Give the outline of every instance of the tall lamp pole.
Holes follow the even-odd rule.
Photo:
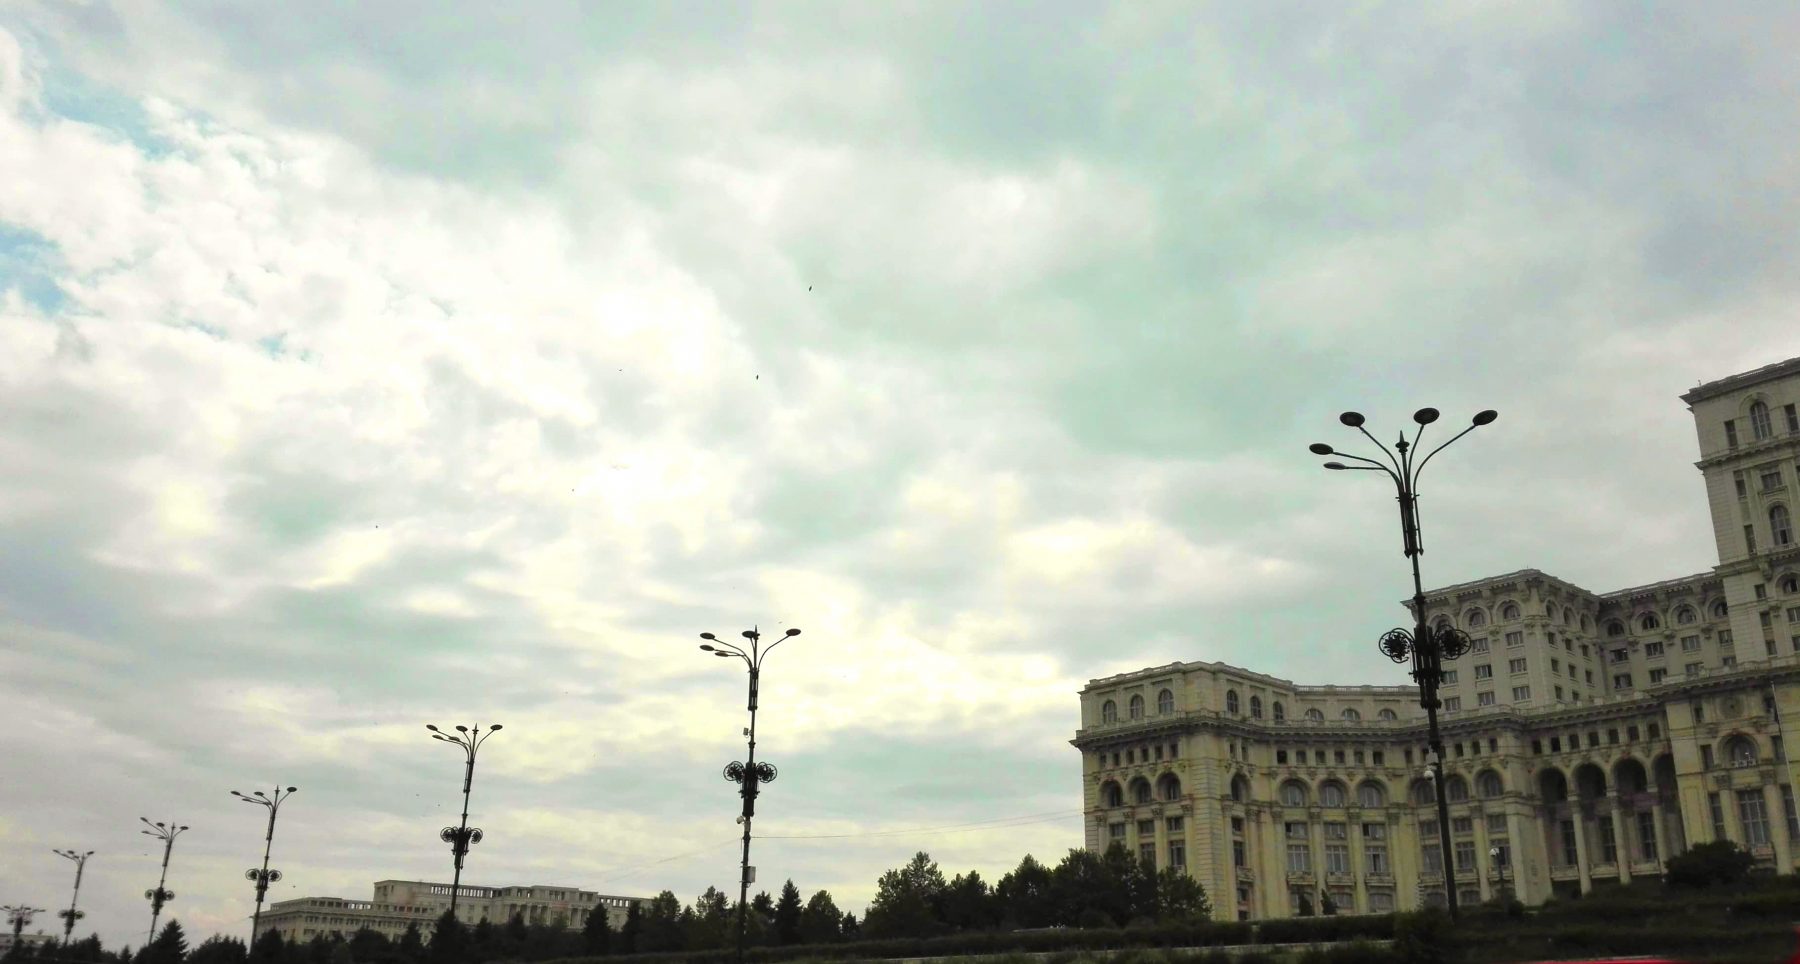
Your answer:
[[[153,823],[143,817],[139,819],[147,827],[139,832],[164,840],[165,846],[161,869],[161,874],[157,888],[145,891],[145,897],[151,901],[152,915],[148,941],[153,941],[155,937],[156,923],[165,904],[176,896],[172,891],[167,890],[165,886],[169,861],[175,839],[190,827],[183,825],[176,826],[173,822],[167,824],[160,822]]]
[[[0,906],[0,912],[4,912],[12,929],[13,942],[12,947],[16,949],[19,945],[23,928],[28,924],[36,914],[42,912],[42,909],[19,905]]]
[[[736,961],[743,964],[747,929],[747,892],[754,873],[749,860],[755,802],[761,784],[772,782],[777,778],[777,769],[769,763],[757,763],[755,759],[755,733],[760,674],[763,661],[780,643],[801,633],[799,628],[789,628],[765,649],[760,646],[762,636],[757,628],[740,633],[748,642],[748,649],[720,640],[710,631],[699,635],[710,642],[699,648],[721,658],[740,658],[747,665],[749,678],[747,706],[750,716],[750,726],[743,731],[747,739],[746,761],[729,763],[724,770],[725,779],[740,784],[743,807],[739,821],[743,826],[737,930]]]
[[[1401,627],[1386,632],[1378,642],[1381,652],[1397,663],[1411,662],[1411,674],[1420,688],[1420,704],[1427,712],[1429,745],[1433,768],[1447,909],[1454,920],[1459,914],[1444,766],[1444,749],[1438,721],[1438,690],[1443,678],[1443,663],[1458,658],[1470,649],[1470,637],[1451,626],[1433,630],[1427,623],[1419,560],[1423,552],[1419,519],[1417,483],[1421,470],[1439,452],[1478,427],[1490,424],[1498,417],[1495,410],[1483,410],[1474,416],[1470,425],[1414,463],[1423,429],[1440,417],[1437,409],[1426,407],[1413,414],[1417,429],[1410,443],[1402,432],[1391,451],[1364,428],[1365,418],[1358,412],[1344,412],[1338,421],[1358,431],[1381,451],[1383,461],[1336,450],[1324,443],[1312,443],[1309,451],[1320,456],[1338,455],[1363,464],[1349,465],[1336,461],[1324,463],[1325,469],[1386,472],[1395,485],[1400,510],[1404,552],[1410,561],[1414,592],[1412,602],[1415,624],[1411,632]]]
[[[432,724],[427,724],[426,728],[431,731],[434,739],[457,745],[464,753],[466,765],[463,790],[464,800],[460,824],[455,827],[443,827],[439,839],[451,845],[455,867],[449,912],[455,918],[460,886],[460,879],[465,857],[471,846],[483,840],[483,830],[468,827],[468,814],[473,772],[479,748],[495,733],[504,728],[499,724],[492,724],[484,736],[478,723],[475,727],[455,726],[456,736],[451,736]]]
[[[86,861],[95,851],[80,852],[72,849],[56,849],[54,853],[74,862],[77,868],[71,902],[67,910],[59,912],[57,916],[63,918],[65,926],[64,945],[69,943],[75,923],[86,915],[77,909],[79,892]]]
[[[298,789],[290,786],[283,789],[278,783],[274,788],[272,795],[266,795],[261,791],[254,791],[249,795],[233,790],[230,794],[245,802],[261,806],[268,810],[268,820],[265,838],[265,851],[260,869],[252,867],[246,871],[245,877],[254,883],[256,901],[250,943],[253,947],[259,932],[261,910],[269,884],[280,881],[283,877],[280,870],[270,870],[269,864],[273,832],[280,805]]]

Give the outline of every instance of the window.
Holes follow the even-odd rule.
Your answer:
[[[1378,713],[1378,719],[1385,721],[1396,721],[1398,717],[1395,711],[1390,708],[1383,708]]]
[[[1800,842],[1800,814],[1796,808],[1795,794],[1791,785],[1784,784],[1780,787],[1788,834],[1790,843]]]
[[[1683,636],[1680,641],[1683,653],[1689,653],[1698,652],[1701,647],[1701,637],[1697,635]]]
[[[1429,874],[1442,874],[1443,864],[1441,849],[1437,843],[1426,843],[1421,846],[1422,872]]]
[[[1786,417],[1787,426],[1789,433],[1800,433],[1800,414],[1796,410],[1796,405],[1792,404],[1786,404],[1783,409]]]
[[[1632,689],[1632,676],[1628,673],[1623,674],[1615,674],[1612,679],[1613,688],[1617,690]]]
[[[1735,450],[1738,446],[1738,439],[1736,427],[1734,420],[1727,420],[1723,423],[1728,447]]]
[[[1282,785],[1280,793],[1283,805],[1291,807],[1297,807],[1306,805],[1307,792],[1304,784],[1297,781],[1288,781]]]
[[[1140,862],[1146,862],[1154,866],[1156,855],[1156,847],[1153,841],[1139,843],[1139,858]]]
[[[1149,837],[1154,836],[1155,830],[1155,825],[1154,820],[1138,820],[1136,826],[1137,834],[1141,837]]]
[[[1471,651],[1477,653],[1485,653],[1489,651],[1489,642],[1487,637],[1480,637],[1472,640]]]
[[[1458,871],[1473,871],[1475,862],[1475,845],[1473,841],[1456,841],[1455,848],[1456,867]],[[1476,903],[1480,902],[1478,897]]]
[[[1625,629],[1623,623],[1614,620],[1607,623],[1606,633],[1608,637],[1616,637],[1624,635]]]
[[[1485,799],[1492,799],[1502,796],[1504,792],[1503,782],[1499,774],[1492,770],[1485,770],[1477,778],[1477,789],[1479,796]]]
[[[1560,660],[1556,659],[1551,659],[1551,670],[1553,675],[1561,673],[1562,669]]]
[[[1109,836],[1111,840],[1122,842],[1125,839],[1126,827],[1124,823],[1114,823],[1109,825]]]
[[[1678,624],[1691,624],[1695,622],[1697,618],[1695,611],[1691,607],[1683,606],[1676,611],[1676,620]]]
[[[1768,846],[1771,839],[1765,800],[1763,790],[1759,787],[1751,789],[1743,789],[1736,791],[1738,812],[1744,836],[1744,843],[1751,847]]]
[[[1728,669],[1736,667],[1736,658],[1733,656],[1727,656],[1722,658],[1721,663],[1722,667]]]
[[[1367,874],[1387,874],[1391,872],[1388,865],[1385,842],[1371,842],[1365,833],[1365,841],[1363,847],[1365,858],[1366,870]],[[1381,826],[1379,825],[1365,825],[1365,829],[1370,826]]]
[[[1370,809],[1379,808],[1385,805],[1385,793],[1379,785],[1372,783],[1364,783],[1358,787],[1358,802],[1361,807]]]
[[[1357,722],[1361,719],[1359,711],[1353,708],[1345,708],[1342,712],[1342,719],[1346,721]]]
[[[1460,697],[1449,697],[1443,700],[1444,708],[1446,712],[1456,712],[1460,711]]]
[[[1167,844],[1168,850],[1168,865],[1173,868],[1185,868],[1185,842],[1171,841]]]
[[[1770,438],[1772,434],[1771,422],[1768,407],[1763,401],[1759,400],[1752,403],[1749,412],[1753,438],[1759,440]]]
[[[1384,751],[1380,750],[1371,751],[1371,761],[1374,766],[1384,766]],[[1392,711],[1383,711],[1387,713]]]
[[[1661,682],[1667,677],[1667,670],[1664,668],[1653,668],[1648,671],[1648,682],[1653,685]]]
[[[1545,611],[1548,618],[1554,619],[1557,614],[1557,606],[1553,603],[1546,603]]]
[[[1712,746],[1708,745],[1704,745],[1700,746],[1703,769],[1712,769],[1715,765],[1715,755]]]
[[[1520,614],[1518,606],[1514,603],[1508,602],[1501,607],[1501,620],[1514,620],[1518,619]]]
[[[1340,808],[1344,806],[1346,801],[1346,792],[1341,784],[1329,781],[1320,786],[1320,806],[1331,808]]]
[[[1333,751],[1334,762],[1339,765],[1343,765],[1345,762],[1345,753],[1342,749]]]
[[[1684,670],[1685,675],[1690,677],[1697,676],[1701,673],[1704,665],[1700,662],[1692,662],[1685,665]]]
[[[1491,836],[1507,834],[1506,815],[1502,813],[1491,813],[1486,816],[1486,825],[1487,833]]]
[[[1527,672],[1527,660],[1524,658],[1517,658],[1509,661],[1509,673],[1514,674],[1521,674]]]
[[[1739,735],[1731,737],[1725,744],[1725,754],[1730,766],[1735,768],[1753,766],[1757,763],[1758,755],[1755,743],[1747,737]]]
[[[1422,819],[1419,825],[1419,833],[1422,840],[1429,840],[1439,836],[1439,825],[1435,819]],[[1426,798],[1417,802],[1424,804],[1433,802],[1428,792]]]
[[[1646,658],[1658,658],[1664,656],[1664,643],[1659,640],[1645,643],[1644,648],[1644,654]]]
[[[1658,629],[1662,626],[1659,617],[1653,613],[1646,613],[1639,619],[1640,631],[1646,632]]]
[[[1102,707],[1101,717],[1103,723],[1111,723],[1117,721],[1117,710],[1116,703],[1111,700],[1106,700]]]
[[[1627,662],[1629,658],[1629,653],[1628,649],[1621,648],[1610,651],[1610,661],[1614,663],[1620,663]]]
[[[1744,535],[1747,551],[1753,554],[1757,551],[1756,541],[1753,526],[1746,523],[1743,528]]]
[[[1531,693],[1530,688],[1527,684],[1526,686],[1515,686],[1512,690],[1512,700],[1515,702],[1525,702],[1531,700]]]
[[[1601,839],[1602,863],[1607,864],[1616,864],[1618,857],[1613,818],[1609,815],[1598,817],[1597,824],[1598,833]]]
[[[1474,677],[1478,680],[1492,679],[1492,668],[1491,664],[1477,664],[1474,668]]]
[[[1446,778],[1446,798],[1448,802],[1466,802],[1469,798],[1469,789],[1466,781],[1460,775],[1451,775]]]
[[[1554,696],[1556,700],[1560,701],[1564,699],[1564,688],[1560,685],[1554,687]]]
[[[1134,695],[1130,698],[1129,707],[1129,717],[1134,720],[1143,718],[1145,702],[1142,695]]]
[[[1520,631],[1513,632],[1508,632],[1505,636],[1506,645],[1509,647],[1523,646],[1523,633]]]
[[[1734,472],[1734,486],[1737,497],[1741,500],[1747,498],[1747,485],[1744,472],[1742,470]]]
[[[1448,670],[1443,672],[1442,677],[1442,683],[1445,685],[1455,685],[1457,682],[1457,671],[1453,670]]]
[[[1310,847],[1303,843],[1296,844],[1290,843],[1287,849],[1287,873],[1292,874],[1305,874],[1311,872]]]
[[[1283,704],[1279,701],[1275,701],[1272,705],[1272,717],[1275,722],[1285,722],[1285,709]]]
[[[1465,618],[1465,624],[1471,628],[1483,626],[1486,622],[1486,618],[1485,614],[1482,610],[1476,609],[1468,612]]]
[[[1348,875],[1350,871],[1350,862],[1348,845],[1343,843],[1327,843],[1324,848],[1326,874]]]
[[[1760,490],[1765,493],[1782,488],[1781,472],[1778,466],[1769,466],[1759,470],[1759,482]]]
[[[1655,815],[1653,811],[1646,810],[1637,812],[1637,833],[1640,853],[1643,859],[1649,861],[1655,861],[1659,860],[1656,836]]]
[[[1263,706],[1260,696],[1252,695],[1249,701],[1250,713],[1251,719],[1261,719],[1263,716]]]
[[[1231,715],[1237,715],[1240,711],[1239,695],[1235,689],[1227,690],[1226,699],[1226,712]]]
[[[1481,707],[1496,705],[1496,697],[1494,692],[1491,691],[1477,692],[1477,705]]]
[[[1174,834],[1182,832],[1184,828],[1184,818],[1179,816],[1175,816],[1166,818],[1165,823],[1166,831],[1170,834]]]
[[[1726,618],[1728,611],[1727,603],[1723,599],[1714,601],[1711,608],[1711,616],[1715,619],[1722,619]]]
[[[1246,845],[1244,841],[1240,839],[1232,841],[1233,863],[1235,867],[1245,867],[1247,860]]]
[[[1773,543],[1778,546],[1790,545],[1793,540],[1791,522],[1788,511],[1784,505],[1776,505],[1769,510],[1772,539]]]
[[[1174,713],[1175,707],[1174,695],[1170,689],[1164,689],[1159,692],[1157,700],[1157,710],[1159,715],[1170,715]]]
[[[1718,792],[1710,792],[1708,796],[1709,810],[1714,838],[1721,841],[1728,839],[1721,797]]]

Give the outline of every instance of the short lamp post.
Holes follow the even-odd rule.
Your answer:
[[[1499,871],[1501,896],[1504,902],[1510,903],[1511,895],[1507,882],[1506,876],[1508,860],[1507,848],[1500,846],[1494,846],[1490,848],[1489,854],[1493,864]]]
[[[43,909],[20,905],[5,905],[0,907],[0,911],[5,913],[12,930],[13,948],[19,948],[23,928],[28,925],[37,913],[41,913]]]
[[[86,861],[95,851],[80,852],[72,849],[56,849],[54,853],[74,862],[76,866],[76,872],[73,892],[69,908],[57,914],[64,920],[64,946],[68,944],[77,921],[85,917],[85,913],[77,909],[79,893]]]
[[[145,892],[145,897],[151,901],[152,915],[148,941],[155,940],[156,923],[165,904],[177,895],[165,888],[168,867],[173,845],[177,837],[190,827],[173,823],[151,822],[140,816],[140,820],[145,826],[141,833],[163,840],[165,844],[158,886]]]
[[[469,848],[483,839],[483,830],[468,826],[468,814],[473,772],[479,748],[494,734],[504,728],[499,724],[492,724],[484,735],[478,723],[475,727],[455,726],[456,736],[451,736],[432,724],[427,724],[426,728],[431,731],[434,739],[456,745],[462,750],[465,758],[464,802],[459,826],[445,827],[440,831],[440,840],[450,844],[454,861],[454,872],[449,913],[455,919],[460,886],[460,876]]]
[[[1443,767],[1443,745],[1438,720],[1438,689],[1443,679],[1443,664],[1466,653],[1472,643],[1465,633],[1449,625],[1437,630],[1427,624],[1419,558],[1423,553],[1416,484],[1423,468],[1439,452],[1478,427],[1492,423],[1497,417],[1495,410],[1484,410],[1474,416],[1470,425],[1414,463],[1423,429],[1440,418],[1435,408],[1422,408],[1413,415],[1417,428],[1410,443],[1402,432],[1392,451],[1380,443],[1364,428],[1365,418],[1358,412],[1344,412],[1338,421],[1358,431],[1381,451],[1381,460],[1339,451],[1324,443],[1311,444],[1310,452],[1322,456],[1337,455],[1362,464],[1350,465],[1335,461],[1324,463],[1325,469],[1383,471],[1395,485],[1400,511],[1404,552],[1412,566],[1414,629],[1399,628],[1388,631],[1379,640],[1380,651],[1396,663],[1411,662],[1411,674],[1420,688],[1420,705],[1427,711],[1429,747],[1431,751],[1447,908],[1452,918],[1458,916],[1458,897],[1455,884],[1451,832]]]
[[[755,628],[740,633],[748,642],[748,649],[720,640],[711,632],[699,634],[708,642],[699,648],[721,658],[739,658],[746,664],[749,676],[747,708],[750,715],[749,725],[744,732],[747,739],[746,761],[729,763],[724,771],[725,778],[740,785],[743,804],[739,822],[743,827],[740,873],[740,896],[737,919],[736,962],[743,963],[747,930],[747,892],[754,873],[749,860],[755,802],[761,784],[772,782],[778,777],[774,765],[755,761],[755,733],[760,673],[764,659],[782,642],[800,634],[800,628],[790,628],[765,649],[760,647],[761,633]]]
[[[260,914],[269,885],[282,879],[281,870],[269,868],[273,833],[280,805],[298,789],[291,786],[284,789],[277,783],[271,796],[255,790],[249,795],[233,790],[230,794],[244,802],[262,806],[268,810],[268,819],[265,837],[265,851],[260,869],[252,867],[245,872],[246,879],[253,882],[255,893],[255,907],[250,942],[254,946],[260,928]]]

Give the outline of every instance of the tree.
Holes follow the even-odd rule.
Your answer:
[[[188,948],[184,932],[178,920],[172,918],[164,927],[160,934],[139,953],[136,964],[182,964],[186,956]]]
[[[746,919],[748,944],[759,946],[772,943],[771,939],[774,927],[775,911],[775,902],[766,891],[760,891],[750,901],[750,912]]]
[[[522,912],[516,912],[508,920],[505,926],[504,933],[506,941],[516,949],[522,947],[530,937],[530,931]]]
[[[425,949],[419,928],[416,923],[410,923],[397,944],[397,949],[401,957],[408,961],[417,962],[423,960]],[[263,942],[259,939],[258,950],[260,950]]]
[[[680,924],[682,909],[680,902],[671,891],[664,890],[649,902],[642,916],[641,929],[636,942],[638,952],[652,952],[682,950],[683,937]]]
[[[604,956],[611,953],[612,933],[609,917],[609,912],[603,904],[590,910],[582,932],[582,943],[584,951],[589,955]]]
[[[431,964],[462,964],[468,952],[468,936],[466,928],[454,914],[447,909],[437,921],[429,946],[429,957]]]
[[[735,936],[735,919],[728,896],[716,887],[710,886],[693,903],[691,922],[686,927],[689,949],[709,949],[722,948],[730,945]]]
[[[942,929],[936,913],[941,895],[947,885],[939,868],[922,850],[904,867],[885,872],[879,880],[877,893],[865,914],[864,923],[871,937],[881,938],[930,936]]]
[[[1684,853],[1670,858],[1666,863],[1666,880],[1672,887],[1705,888],[1716,884],[1728,886],[1741,882],[1755,864],[1755,857],[1731,841],[1715,841],[1694,846]]]
[[[1130,907],[1129,897],[1117,872],[1119,867],[1129,867],[1130,862],[1121,845],[1115,843],[1104,857],[1085,850],[1071,850],[1052,873],[1052,890],[1056,907],[1056,923],[1081,927],[1106,927],[1117,926],[1127,920]]]
[[[799,943],[801,927],[802,907],[799,891],[790,877],[785,883],[775,907],[774,924],[776,943],[785,946]]]
[[[214,935],[195,947],[186,957],[186,964],[244,964],[248,959],[248,950],[240,938]]]
[[[1320,914],[1323,916],[1335,916],[1337,912],[1337,907],[1329,892],[1322,889],[1320,893]]]
[[[619,954],[629,954],[636,953],[640,947],[643,923],[642,918],[642,906],[640,902],[633,900],[628,905],[626,918],[619,933],[618,950]]]
[[[829,892],[822,889],[810,897],[800,914],[799,929],[800,941],[806,944],[820,944],[838,941],[844,924],[843,917]]]
[[[1027,854],[1015,870],[1001,878],[994,890],[1001,918],[1012,926],[1020,928],[1043,928],[1057,922],[1055,901],[1052,890],[1052,871]]]
[[[846,912],[840,928],[840,932],[844,940],[851,941],[860,939],[862,935],[862,925],[854,914]]]
[[[1000,916],[996,913],[996,899],[978,872],[971,871],[966,874],[959,874],[950,881],[941,894],[938,916],[950,929],[959,931],[982,930],[993,927]]]
[[[1158,920],[1167,923],[1197,923],[1210,919],[1212,912],[1209,897],[1200,881],[1178,868],[1166,867],[1157,873]]]
[[[347,943],[341,939],[336,939],[331,942],[328,958],[329,964],[356,964],[351,952]]]
[[[349,946],[354,960],[360,964],[372,964],[387,957],[391,948],[390,942],[381,932],[365,926],[354,932],[349,940]]]

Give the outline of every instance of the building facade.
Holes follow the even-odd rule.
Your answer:
[[[262,914],[263,930],[277,930],[287,940],[306,941],[318,936],[340,935],[346,938],[365,927],[396,940],[411,926],[417,925],[423,938],[430,939],[435,923],[450,906],[451,884],[419,881],[385,880],[374,883],[372,900],[360,901],[329,897],[307,897],[275,902]],[[527,924],[584,928],[590,915],[605,911],[614,930],[622,926],[631,904],[646,902],[643,898],[604,895],[567,886],[540,886],[485,887],[464,885],[458,891],[458,918],[471,925],[486,920],[498,925],[520,915]]]
[[[1453,663],[1439,696],[1454,852],[1442,854],[1422,709],[1413,686],[1308,686],[1213,662],[1178,663],[1091,681],[1081,693],[1082,726],[1072,743],[1082,751],[1087,848],[1119,844],[1161,866],[1181,867],[1206,885],[1220,916],[1255,919],[1322,911],[1327,900],[1344,913],[1410,909],[1444,899],[1446,861],[1464,904],[1510,893],[1527,902],[1660,876],[1663,861],[1697,842],[1735,840],[1776,872],[1793,872],[1800,861],[1800,840],[1787,721],[1800,719],[1800,546],[1795,545],[1790,504],[1800,490],[1800,358],[1702,385],[1682,396],[1694,415],[1719,561],[1711,572],[1598,594],[1531,568],[1428,592],[1426,619],[1462,628],[1474,649]]]

